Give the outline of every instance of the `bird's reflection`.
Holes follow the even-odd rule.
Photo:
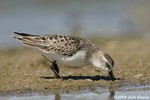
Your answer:
[[[60,93],[56,93],[55,96],[55,100],[61,100],[61,98]]]
[[[105,96],[106,100],[115,100],[115,89],[114,85],[111,84],[110,88],[109,86],[109,93],[108,97],[106,97]],[[56,94],[55,92],[55,99],[53,100],[61,100],[62,98],[61,99],[61,95],[58,91]],[[85,96],[85,95],[84,94],[84,96]],[[74,96],[73,95],[73,97],[74,97]],[[76,96],[75,95],[75,97],[76,97]],[[101,96],[100,95],[100,97],[101,97]]]
[[[115,97],[115,90],[113,85],[112,84],[109,88],[109,95],[107,100],[115,100],[114,95]]]

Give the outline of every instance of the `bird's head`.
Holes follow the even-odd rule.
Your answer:
[[[112,56],[110,56],[106,53],[104,53],[99,50],[99,51],[92,56],[92,61],[91,59],[93,66],[103,69],[101,70],[103,70],[108,72],[109,76],[113,81],[115,78],[113,74],[114,61],[113,60],[111,57]]]

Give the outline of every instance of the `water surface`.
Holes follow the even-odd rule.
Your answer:
[[[109,91],[111,90],[97,88],[96,90],[92,91],[83,91],[72,93],[59,93],[53,94],[47,93],[49,94],[33,93],[21,94],[14,96],[16,95],[10,96],[4,96],[0,97],[0,99],[5,100],[150,100],[150,90],[149,86],[142,86],[137,88],[135,87],[125,88],[121,88],[115,91]]]

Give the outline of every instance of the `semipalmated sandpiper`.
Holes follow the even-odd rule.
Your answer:
[[[59,74],[59,69],[56,62],[59,62],[65,65],[72,66],[76,66],[74,67],[80,66],[91,65],[101,69],[108,72],[109,77],[113,80],[115,80],[115,78],[113,74],[113,70],[114,62],[112,58],[106,53],[105,53],[102,51],[91,42],[89,40],[82,38],[74,36],[64,35],[60,34],[50,35],[34,35],[23,33],[14,32],[13,38],[17,39],[21,41],[23,45],[25,45],[35,49],[39,51],[42,55],[43,56],[50,61],[51,61],[52,65],[50,67],[51,69],[54,73],[56,78],[62,78]]]

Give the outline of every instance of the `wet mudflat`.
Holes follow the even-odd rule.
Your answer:
[[[118,80],[112,81],[110,80],[106,72],[91,66],[86,66],[74,68],[59,64],[60,74],[65,79],[63,80],[59,79],[55,79],[53,73],[49,67],[50,63],[44,58],[40,55],[29,48],[24,47],[18,48],[2,49],[0,55],[0,92],[1,96],[3,95],[27,93],[37,92],[40,93],[59,93],[57,92],[65,93],[77,91],[87,90],[94,90],[98,88],[104,88],[113,91],[119,88],[126,87],[138,87],[150,84],[150,60],[149,62],[150,56],[150,41],[146,40],[138,39],[131,39],[127,40],[126,39],[122,40],[118,40],[98,41],[94,41],[101,49],[111,55],[115,61],[114,74]]]

